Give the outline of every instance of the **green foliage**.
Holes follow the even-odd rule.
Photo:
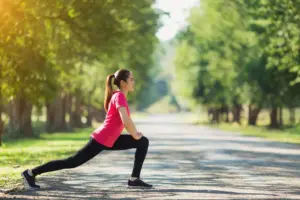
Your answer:
[[[175,58],[176,84],[172,89],[177,91],[177,95],[197,104],[201,103],[209,107],[220,108],[224,106],[233,106],[241,104],[252,104],[258,107],[277,107],[281,106],[294,107],[299,105],[299,84],[297,84],[299,77],[299,43],[300,29],[298,21],[300,2],[288,0],[282,1],[278,0],[272,1],[252,1],[240,0],[230,1],[218,0],[214,1],[206,0],[201,0],[200,5],[191,9],[188,28],[177,35],[177,53]]]
[[[97,105],[101,104],[106,76],[121,67],[129,68],[134,72],[137,80],[137,96],[150,79],[150,70],[153,65],[153,55],[157,41],[155,34],[159,26],[159,11],[152,8],[153,0],[134,1],[122,0],[102,0],[98,1],[88,0],[62,0],[46,1],[21,0],[13,1],[3,0],[0,7],[0,18],[2,22],[0,26],[0,63],[2,75],[0,87],[7,102],[20,93],[33,103],[39,105],[54,98],[57,92],[61,90],[68,92],[80,91],[86,97],[93,94],[94,103],[96,95],[100,99]]]
[[[197,81],[199,73],[199,67],[197,64],[198,59],[197,58],[197,50],[186,42],[184,40],[178,47],[175,57],[174,63],[176,68],[175,69],[176,73],[175,74],[174,80],[172,83],[173,89],[173,93],[177,95],[180,99],[182,99],[186,97],[189,98],[193,97],[193,95],[194,91],[197,86]],[[192,104],[195,102],[191,102]]]
[[[300,10],[299,12],[300,4],[298,1],[288,0],[281,1],[277,0],[273,1],[267,1],[265,0],[260,2],[260,9],[258,9],[257,17],[257,21],[267,21],[263,27],[266,31],[260,35],[260,39],[265,42],[266,45],[264,49],[268,56],[268,67],[278,68],[280,70],[288,69],[290,72],[299,74],[294,80],[295,82],[299,82],[300,72],[299,57],[300,27],[299,23],[300,15]]]

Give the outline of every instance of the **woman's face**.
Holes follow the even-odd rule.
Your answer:
[[[129,76],[126,81],[125,83],[125,81],[121,81],[122,89],[127,91],[129,92],[133,92],[134,90],[135,81],[133,75],[131,71],[129,75]]]

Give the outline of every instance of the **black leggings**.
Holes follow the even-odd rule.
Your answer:
[[[120,135],[119,137],[111,148],[100,144],[92,138],[90,140],[87,144],[74,155],[66,159],[58,160],[51,161],[35,168],[31,170],[34,175],[38,175],[44,173],[63,169],[74,168],[79,166],[91,159],[104,150],[125,150],[129,149],[136,148],[136,150],[133,170],[131,176],[139,178],[143,163],[145,159],[148,149],[149,144],[149,140],[143,136],[140,140],[136,140],[130,135]]]

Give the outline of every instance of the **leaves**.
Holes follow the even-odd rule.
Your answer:
[[[0,19],[3,23],[0,26],[0,63],[4,77],[1,82],[1,87],[4,88],[6,100],[13,98],[17,93],[22,92],[34,103],[39,103],[41,99],[48,100],[55,96],[56,91],[63,89],[72,92],[78,89],[84,92],[99,88],[103,92],[102,86],[107,74],[112,73],[122,66],[136,71],[138,79],[144,85],[149,77],[149,70],[152,64],[152,55],[156,41],[155,34],[158,28],[159,13],[152,8],[152,1],[148,0],[141,1],[115,0],[81,0],[77,1],[71,0],[56,0],[52,1],[36,0],[18,0],[14,1],[2,0],[0,8],[4,8],[0,14]],[[138,75],[142,75],[141,80]]]
[[[226,105],[232,106],[238,103],[250,103],[266,107],[273,105],[295,105],[295,100],[299,98],[299,84],[295,84],[299,81],[299,45],[300,29],[298,21],[300,4],[295,1],[288,0],[260,1],[250,1],[240,0],[230,1],[218,0],[214,1],[206,0],[201,0],[200,5],[190,9],[189,28],[178,35],[179,42],[175,61],[176,77],[177,84],[174,88],[179,87],[178,93],[186,98],[208,106],[219,107]],[[181,75],[189,77],[184,80]],[[191,53],[192,48],[195,52]]]

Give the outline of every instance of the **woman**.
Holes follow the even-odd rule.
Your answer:
[[[128,186],[133,187],[145,187],[150,188],[153,186],[144,182],[140,178],[140,174],[145,157],[147,153],[149,142],[147,138],[143,136],[141,132],[138,132],[130,116],[130,113],[126,99],[127,94],[134,91],[134,84],[135,84],[133,76],[131,72],[125,69],[120,69],[114,74],[107,76],[104,106],[107,113],[106,117],[102,126],[101,126],[92,133],[89,142],[74,155],[68,158],[60,160],[55,160],[34,168],[25,170],[22,174],[25,183],[30,187],[39,188],[40,186],[35,184],[35,177],[43,173],[64,169],[74,168],[79,166],[91,159],[104,150],[123,150],[136,148],[134,164],[131,177],[128,181]],[[125,126],[130,135],[120,135]],[[118,86],[118,90],[113,91],[112,84],[112,79],[114,85]]]

